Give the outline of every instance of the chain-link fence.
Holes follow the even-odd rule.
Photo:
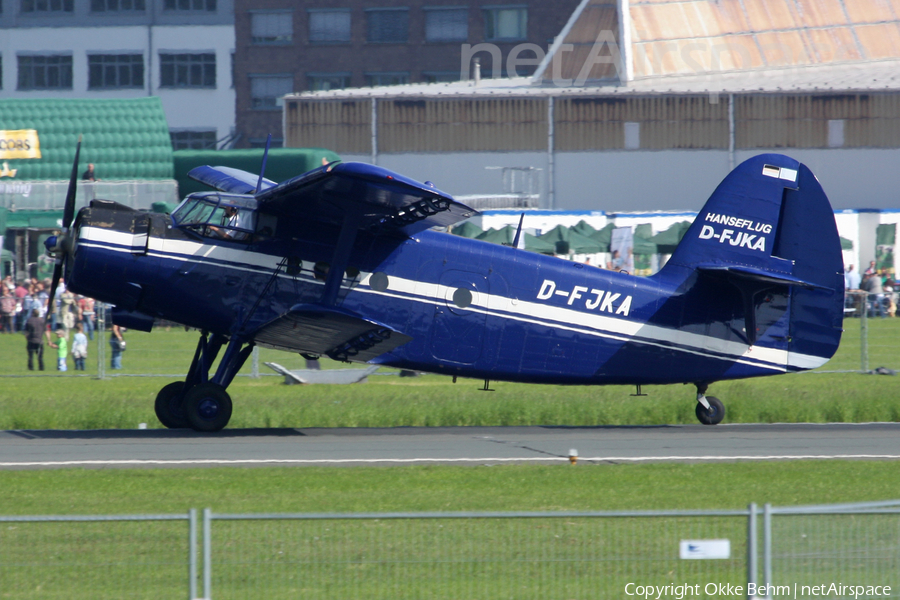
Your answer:
[[[900,595],[900,501],[863,504],[781,508],[751,504],[747,510],[496,513],[289,514],[217,514],[205,509],[201,521],[193,509],[188,514],[92,517],[0,517],[0,598],[199,598],[233,599],[326,598],[519,598],[550,599],[647,597],[664,598],[752,596],[757,589],[760,596],[881,598]],[[828,594],[814,586],[854,586],[854,592]]]

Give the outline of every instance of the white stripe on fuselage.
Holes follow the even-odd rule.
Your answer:
[[[785,372],[787,366],[803,369],[811,369],[825,364],[828,359],[811,355],[803,355],[772,348],[753,346],[694,333],[647,324],[626,319],[474,291],[472,304],[466,310],[512,320],[581,333],[614,340],[668,348],[687,353]],[[208,265],[211,258],[218,267],[245,272],[272,274],[283,260],[279,256],[186,240],[163,239],[150,237],[147,254],[164,259]],[[442,306],[456,289],[438,284],[413,280],[389,274],[390,285],[387,291],[375,291],[368,286],[369,273],[363,273],[361,283],[352,292],[378,295]],[[79,244],[130,254],[133,236],[128,233],[86,226],[81,229]],[[304,274],[300,277],[309,283],[323,284],[311,276],[313,264],[304,260],[301,267]],[[281,272],[280,277],[297,278]]]

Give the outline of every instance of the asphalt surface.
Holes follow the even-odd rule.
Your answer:
[[[562,427],[558,426],[506,427],[307,429],[264,429],[226,430],[211,435],[185,430],[95,430],[91,431],[21,430],[0,432],[0,469],[92,467],[171,467],[281,465],[448,464],[551,463],[569,460],[571,450],[577,451],[579,463],[684,462],[813,459],[900,459],[900,423],[874,423],[866,424],[758,424],[658,426]]]

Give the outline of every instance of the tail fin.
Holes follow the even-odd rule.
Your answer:
[[[765,290],[780,289],[790,298],[785,311],[789,319],[786,329],[781,318],[779,339],[784,341],[789,354],[788,366],[797,369],[812,368],[826,362],[835,352],[840,341],[843,315],[843,261],[833,210],[818,180],[806,166],[791,158],[776,154],[763,154],[747,160],[732,171],[717,188],[685,235],[663,271],[691,270],[705,276],[723,279],[739,289],[744,300],[745,331],[748,343],[752,345],[767,332],[760,330],[773,323],[756,323]]]

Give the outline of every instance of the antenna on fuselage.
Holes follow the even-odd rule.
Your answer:
[[[520,220],[518,226],[512,245],[512,247],[516,248],[520,248],[520,242],[525,213],[521,213]],[[524,247],[524,243],[522,243],[521,247]]]
[[[259,194],[264,177],[264,175],[266,166],[267,158],[269,152],[272,135],[268,134],[265,148],[260,172],[257,186],[256,187],[255,194]]]

